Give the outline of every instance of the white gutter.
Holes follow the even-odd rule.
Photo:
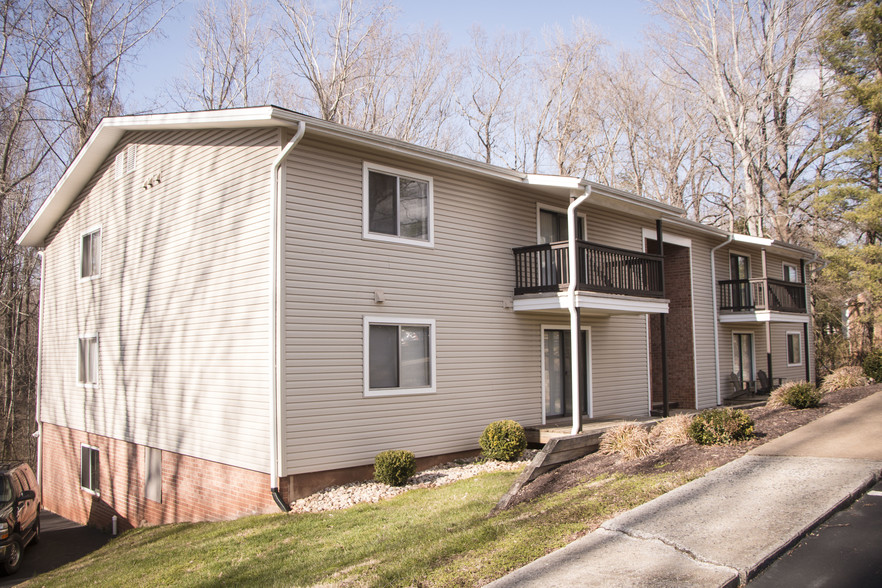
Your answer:
[[[42,489],[42,432],[41,409],[41,374],[42,352],[42,340],[43,310],[45,303],[44,293],[45,279],[45,256],[44,251],[38,251],[37,255],[40,259],[41,268],[40,275],[40,292],[38,316],[38,330],[36,380],[36,411],[35,418],[37,426],[37,431],[33,434],[37,439],[37,454],[36,475],[38,487]],[[39,500],[43,501],[41,495]]]
[[[714,338],[715,366],[717,399],[717,406],[722,405],[720,364],[719,347],[719,313],[717,295],[717,287],[715,263],[715,255],[717,250],[731,243],[734,239],[735,235],[730,233],[726,241],[711,249],[711,272],[713,320]]]
[[[587,186],[585,193],[570,203],[567,210],[568,232],[568,248],[569,283],[567,293],[567,302],[570,315],[571,359],[571,383],[573,422],[571,434],[578,434],[581,430],[580,383],[581,385],[581,377],[579,347],[581,328],[576,306],[576,291],[578,279],[578,256],[576,240],[576,209],[591,196],[592,188]],[[590,394],[588,400],[588,418],[593,418],[593,394]]]
[[[282,345],[280,339],[282,314],[279,310],[279,287],[281,283],[280,224],[279,210],[281,196],[281,178],[279,172],[283,162],[305,134],[306,124],[301,119],[297,126],[297,131],[273,161],[271,169],[270,238],[270,340],[270,426],[270,484],[273,497],[280,509],[287,511],[291,508],[283,501],[279,492],[280,466],[280,457],[282,453],[280,429],[281,381],[281,371],[283,363],[281,359]]]

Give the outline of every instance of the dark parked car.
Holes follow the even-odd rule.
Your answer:
[[[27,463],[21,462],[0,463],[0,556],[4,573],[9,574],[15,573],[20,568],[24,548],[39,541],[40,527],[41,493],[33,472]]]

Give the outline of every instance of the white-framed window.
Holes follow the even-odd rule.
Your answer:
[[[797,265],[785,262],[783,264],[783,280],[787,282],[797,283],[801,282],[800,273]]]
[[[137,145],[132,144],[128,146],[117,154],[114,161],[114,177],[118,179],[122,178],[126,174],[135,170],[137,165]]]
[[[79,336],[78,340],[77,365],[77,383],[83,386],[94,386],[98,384],[98,334],[85,334]]]
[[[537,205],[537,243],[541,244],[568,241],[568,221],[566,209],[552,207],[544,205]],[[585,229],[586,217],[582,214],[577,214],[576,219],[576,238],[582,241],[585,237]]]
[[[160,503],[162,502],[162,451],[159,449],[145,446],[144,457],[145,455],[145,497],[150,500]]]
[[[99,484],[99,448],[83,444],[81,444],[81,457],[80,482],[81,488],[95,495],[99,495],[100,491]]]
[[[787,363],[788,367],[794,367],[802,365],[802,333],[797,331],[788,331],[786,334],[787,356]]]
[[[80,278],[85,278],[92,279],[98,277],[100,273],[101,259],[101,228],[95,228],[86,232],[81,235],[80,260]]]
[[[372,239],[408,243],[424,246],[433,246],[433,181],[431,177],[398,170],[378,165],[365,163],[363,171],[363,237]]]
[[[364,396],[377,396],[433,393],[435,389],[435,321],[431,319],[399,318],[375,316],[365,316],[364,321]]]

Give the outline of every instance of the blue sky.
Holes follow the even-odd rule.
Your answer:
[[[498,32],[529,31],[538,38],[543,28],[557,24],[567,27],[576,16],[591,22],[614,47],[635,49],[640,46],[644,28],[651,20],[644,0],[446,0],[439,2],[423,0],[393,0],[399,11],[397,21],[401,27],[438,24],[442,30],[451,35],[451,47],[463,45],[467,40],[467,32],[475,24],[479,24],[491,35]],[[162,25],[166,38],[154,42],[142,51],[127,91],[135,108],[143,107],[177,76],[183,75],[182,64],[187,57],[190,20],[197,0],[184,0]]]

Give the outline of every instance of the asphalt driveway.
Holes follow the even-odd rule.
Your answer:
[[[101,547],[110,540],[110,536],[95,529],[76,524],[44,509],[41,513],[41,534],[40,543],[26,548],[21,569],[13,576],[0,576],[0,588],[15,586],[35,576],[55,569],[76,560]]]

